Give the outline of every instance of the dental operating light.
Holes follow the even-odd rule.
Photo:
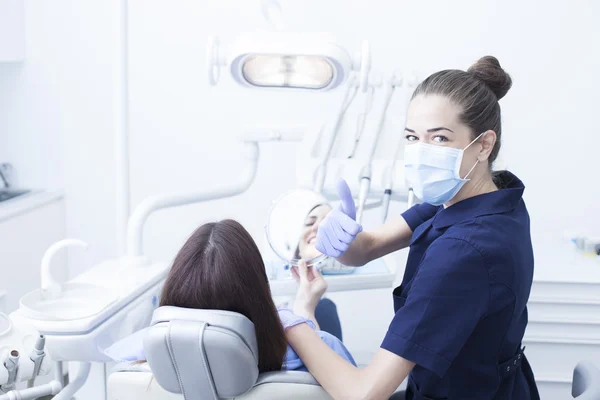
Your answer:
[[[233,44],[229,52],[225,53],[216,37],[209,38],[207,49],[207,61],[209,84],[217,85],[222,68],[228,68],[234,80],[242,86],[253,88],[298,89],[323,91],[333,89],[344,83],[353,72],[359,73],[359,85],[362,91],[366,91],[371,63],[368,41],[362,41],[360,52],[353,57],[328,34],[322,33],[307,33],[273,32],[271,33],[250,33],[241,35]]]

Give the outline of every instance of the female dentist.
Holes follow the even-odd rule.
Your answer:
[[[401,398],[420,400],[442,399],[455,400],[478,399],[539,399],[534,377],[521,345],[527,322],[527,303],[532,283],[534,264],[528,212],[522,199],[524,184],[509,171],[492,172],[491,166],[500,151],[501,125],[500,100],[511,87],[511,79],[495,58],[488,56],[479,60],[467,71],[447,70],[434,73],[419,85],[414,93],[407,112],[405,166],[407,182],[423,202],[375,230],[365,232],[354,220],[354,204],[347,185],[342,181],[339,189],[343,204],[328,215],[318,228],[317,249],[345,264],[358,266],[410,245],[410,251],[402,284],[393,291],[395,315],[381,346],[369,365],[362,370],[352,366],[325,345],[306,323],[286,328],[288,341],[320,384],[336,399],[388,399],[408,375],[407,391]],[[297,271],[302,290],[307,294],[323,277],[302,264]]]

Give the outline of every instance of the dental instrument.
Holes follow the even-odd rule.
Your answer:
[[[44,345],[45,347],[45,337],[41,334],[37,339],[34,347],[30,355],[30,360],[34,363],[34,367],[32,377],[28,382],[28,388],[34,387],[35,379],[39,373],[42,362],[45,356]]]
[[[396,165],[404,148],[404,139],[400,137],[389,169],[388,170],[382,203],[383,203],[382,210],[382,223],[386,222],[388,214],[390,202],[393,192],[394,181],[395,179]],[[409,88],[416,87],[418,80],[416,75],[414,72],[408,80],[401,80],[397,83],[402,86],[404,92],[403,101],[404,99],[403,109],[405,109],[408,101],[408,97],[410,94]],[[412,188],[408,188],[408,208],[411,208],[414,204],[415,198]]]
[[[402,77],[397,78],[396,74],[393,74],[386,86],[386,91],[383,108],[379,118],[375,137],[371,145],[366,164],[362,168],[360,176],[360,185],[356,218],[357,223],[361,223],[368,194],[369,194],[372,175],[372,165],[376,150],[384,127],[386,115],[396,87],[402,84]]]
[[[33,359],[35,343],[35,336],[39,337],[39,333],[30,325],[21,324],[5,314],[0,313],[0,355],[4,360],[0,365],[0,400],[26,400],[38,398],[47,395],[56,394],[61,387],[46,384],[39,387],[19,390],[17,384],[30,380],[35,376],[48,375],[50,368],[50,357],[39,358],[38,367]],[[20,356],[29,353],[33,357],[24,357]]]
[[[322,191],[327,173],[327,164],[331,155],[333,147],[340,130],[341,124],[346,113],[353,101],[358,91],[358,86],[355,77],[350,82],[340,108],[336,115],[336,119],[327,144],[325,152],[321,159],[314,176],[313,185],[313,190],[318,193]]]
[[[357,129],[351,151],[348,157],[350,159],[354,157],[357,148],[360,141],[366,125],[366,119],[372,108],[373,101],[375,89],[376,85],[369,85],[369,89],[365,101],[365,109],[362,113],[358,115],[357,120]]]
[[[4,366],[8,372],[8,377],[7,381],[4,385],[0,386],[0,390],[7,391],[11,390],[14,387],[19,367],[19,362],[20,356],[18,350],[12,350],[7,358],[4,363]]]
[[[393,158],[391,165],[388,171],[384,193],[382,201],[382,221],[384,224],[387,219],[388,212],[392,193],[393,184],[394,184],[396,164],[404,148],[403,143],[403,138],[399,138],[399,140]],[[409,193],[411,193],[413,189],[409,189]]]

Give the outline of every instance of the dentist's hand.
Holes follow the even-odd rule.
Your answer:
[[[316,249],[322,253],[331,257],[337,258],[344,254],[358,233],[362,232],[362,226],[355,221],[356,215],[356,210],[350,189],[344,180],[340,179],[337,186],[338,194],[341,200],[341,204],[335,209],[331,211],[321,223],[318,229],[316,240]]]

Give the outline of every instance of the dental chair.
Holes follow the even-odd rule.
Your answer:
[[[258,374],[258,349],[253,323],[243,315],[225,311],[188,309],[166,306],[155,310],[149,330],[144,339],[144,347],[148,363],[119,366],[108,378],[108,400],[194,400],[237,399],[241,400],[300,399],[332,399],[308,372],[294,371],[281,371]]]
[[[588,361],[580,361],[574,369],[572,388],[572,397],[580,400],[600,400],[600,370],[592,363]]]

